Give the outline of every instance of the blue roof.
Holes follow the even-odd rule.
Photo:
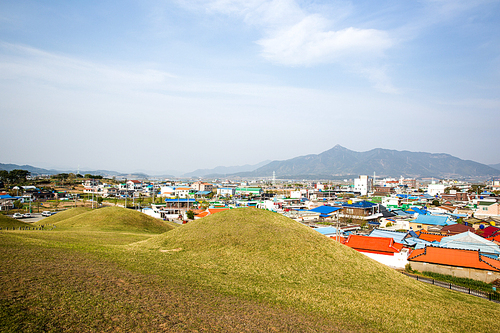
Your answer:
[[[315,228],[314,230],[324,235],[336,234],[336,229],[335,227],[327,226],[329,227],[325,227]]]
[[[372,237],[376,237],[393,238],[394,241],[398,243],[403,243],[403,239],[407,236],[407,232],[400,232],[388,230],[377,229],[373,229],[368,236]]]
[[[325,215],[330,214],[341,209],[340,207],[324,206],[320,206],[310,210],[312,212],[318,212],[322,214],[322,215],[325,214]]]
[[[427,215],[428,213],[425,209],[421,209],[418,207],[410,207],[406,212],[410,214],[418,213],[420,215]]]
[[[363,208],[371,208],[377,206],[377,204],[372,203],[365,200],[351,204],[345,203],[342,204],[342,206],[346,207]]]
[[[395,209],[397,210],[391,210],[391,212],[399,216],[410,216],[414,214],[411,214],[399,209]]]
[[[13,199],[15,198],[11,196],[7,194],[8,195],[0,195],[0,199]]]
[[[212,192],[210,191],[199,191],[194,194],[199,195],[207,195]]]
[[[418,238],[419,237],[409,237],[404,240],[404,243],[410,246],[416,246],[416,248],[423,248],[427,245],[430,245],[434,243]]]
[[[196,199],[184,199],[178,198],[180,199],[165,199],[165,202],[168,203],[195,203],[196,201]]]
[[[431,225],[441,226],[445,226],[453,223],[448,222],[449,218],[450,217],[446,216],[426,215],[418,215],[417,219],[416,219],[411,222],[417,223]]]

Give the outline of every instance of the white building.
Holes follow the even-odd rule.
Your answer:
[[[434,197],[434,196],[443,194],[445,191],[445,187],[447,187],[443,184],[439,184],[431,183],[433,184],[429,184],[427,190],[428,194]]]
[[[360,178],[354,180],[354,192],[360,192],[361,195],[364,196],[371,192],[372,192],[373,182],[373,181],[369,176],[365,175],[362,175],[358,177]]]

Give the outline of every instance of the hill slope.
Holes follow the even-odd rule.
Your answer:
[[[300,177],[315,176],[331,177],[335,176],[367,174],[371,176],[375,171],[377,175],[397,177],[401,176],[414,177],[483,177],[500,175],[500,171],[489,166],[472,161],[463,160],[448,154],[434,154],[421,152],[398,151],[379,148],[364,152],[356,152],[338,145],[320,154],[313,154],[282,161],[274,161],[250,173],[240,174],[242,176],[271,176],[274,170],[279,177],[302,176]]]
[[[133,232],[162,233],[171,230],[174,226],[158,219],[151,217],[140,212],[118,207],[107,207],[88,211],[88,208],[74,208],[67,211],[58,213],[39,222],[42,224],[56,224],[57,230],[80,229],[99,231],[124,231]]]
[[[91,211],[91,208],[83,207],[75,207],[77,208],[72,208],[67,210],[61,211],[56,214],[52,215],[49,217],[43,219],[35,223],[36,225],[53,224],[57,223],[64,220],[68,219],[81,214]]]
[[[11,217],[0,214],[0,228],[11,228],[16,227],[14,228],[23,227],[29,227],[31,224],[20,221]]]
[[[309,228],[275,213],[249,208],[241,208],[218,213],[158,235],[144,232],[143,224],[149,224],[140,213],[123,209],[100,209],[82,213],[56,223],[57,228],[46,231],[28,231],[0,232],[0,259],[2,263],[0,309],[0,331],[37,331],[41,327],[48,331],[119,331],[150,332],[155,331],[258,332],[490,332],[499,330],[500,305],[478,298],[418,282],[376,262],[353,250],[329,239]],[[81,237],[88,237],[88,241],[82,242]]]
[[[407,331],[410,324],[413,331],[455,331],[484,330],[469,310],[473,303],[481,303],[500,314],[500,308],[495,305],[485,305],[484,301],[419,283],[350,249],[327,238],[313,230],[278,214],[256,209],[243,208],[223,212],[192,222],[172,231],[130,246],[135,250],[142,247],[156,252],[154,262],[161,262],[160,267],[176,267],[175,274],[196,285],[205,286],[223,293],[251,299],[258,299],[284,306],[315,312],[342,323],[348,330],[361,331]]]

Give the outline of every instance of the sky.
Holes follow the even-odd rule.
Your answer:
[[[318,154],[338,144],[352,150],[363,151],[380,148],[450,154],[463,159],[488,164],[500,163],[500,1],[450,0],[395,1],[202,0],[46,1],[2,0],[0,6],[0,162],[68,170],[112,170],[121,172],[180,173],[202,168],[256,164],[265,160],[282,160],[309,154]]]

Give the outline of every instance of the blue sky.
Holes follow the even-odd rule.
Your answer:
[[[158,173],[258,163],[264,160],[280,160],[324,151],[338,144],[357,152],[375,148],[446,153],[487,164],[500,163],[499,143],[500,97],[500,1],[427,0],[421,1],[233,1],[229,0],[167,1],[5,1],[0,2],[0,131],[2,163],[29,164],[42,167],[104,169]]]

